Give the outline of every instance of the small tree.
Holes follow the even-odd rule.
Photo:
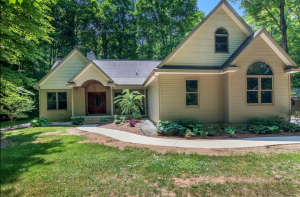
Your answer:
[[[13,122],[14,118],[24,118],[28,116],[23,112],[27,112],[30,111],[34,109],[34,101],[29,96],[34,94],[30,92],[21,87],[16,87],[13,85],[8,83],[6,89],[5,93],[0,96],[2,96],[1,101],[1,114],[7,114],[10,119],[10,125],[11,129],[13,126]]]
[[[122,112],[122,114],[127,114],[131,119],[131,114],[135,113],[139,115],[141,115],[140,109],[143,109],[143,105],[142,100],[145,96],[138,92],[139,91],[134,91],[131,93],[130,94],[129,89],[124,89],[123,92],[123,94],[116,97],[115,100],[115,104],[121,108]]]

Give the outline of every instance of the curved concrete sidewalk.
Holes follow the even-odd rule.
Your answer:
[[[178,140],[158,138],[143,136],[127,132],[109,129],[99,128],[95,127],[98,125],[83,125],[77,128],[80,130],[95,133],[107,136],[121,141],[138,144],[152,145],[163,146],[175,147],[192,148],[205,148],[210,149],[217,148],[215,149],[226,148],[242,148],[264,146],[272,145],[289,144],[293,144],[300,143],[300,136],[282,137],[269,137],[251,138],[232,140],[209,140],[204,141],[194,140]]]

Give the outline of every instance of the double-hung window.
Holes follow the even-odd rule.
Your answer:
[[[66,110],[67,108],[67,93],[65,92],[48,92],[47,95],[47,109],[50,110]]]
[[[186,106],[197,106],[199,105],[198,101],[199,103],[199,97],[198,84],[198,80],[186,80]]]
[[[221,28],[219,28],[215,33],[215,52],[218,53],[228,53],[228,33],[225,29]]]
[[[273,74],[272,70],[269,65],[263,62],[256,62],[250,66],[247,72],[247,103],[256,105],[255,104],[259,105],[264,104],[273,104]]]

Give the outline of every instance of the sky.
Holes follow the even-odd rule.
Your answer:
[[[199,10],[203,11],[205,14],[206,17],[220,1],[221,0],[198,0],[198,6]],[[244,9],[239,9],[239,2],[238,2],[235,4],[229,1],[229,3],[235,10],[239,15],[243,15],[243,13]]]

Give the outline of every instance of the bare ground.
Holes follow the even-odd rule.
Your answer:
[[[161,153],[171,152],[182,153],[195,153],[205,155],[210,155],[223,156],[235,154],[246,154],[250,152],[259,153],[269,153],[273,152],[280,153],[296,152],[300,153],[300,144],[283,145],[269,146],[258,147],[248,148],[242,148],[220,149],[210,149],[188,148],[181,148],[175,147],[159,146],[136,144],[120,141],[106,136],[94,133],[83,131],[76,128],[67,129],[65,133],[61,135],[74,135],[83,136],[87,138],[86,140],[77,143],[92,143],[103,144],[109,146],[117,147],[122,150],[127,147],[149,148],[151,150]],[[50,133],[46,133],[46,135],[52,134],[54,135],[58,135],[57,131]]]

